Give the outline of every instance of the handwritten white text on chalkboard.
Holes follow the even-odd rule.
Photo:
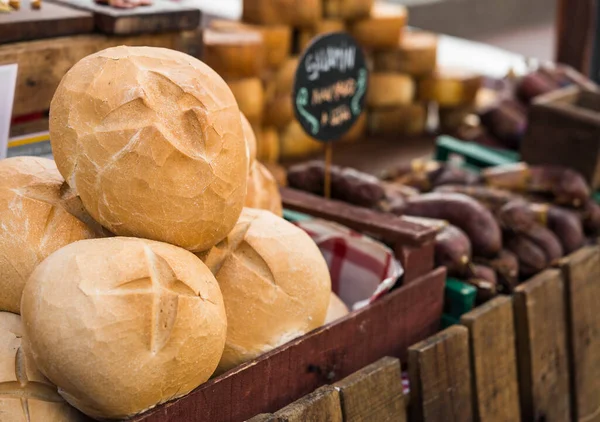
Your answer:
[[[312,81],[317,80],[319,77],[321,72],[327,72],[333,69],[343,72],[353,69],[355,65],[356,49],[353,45],[348,47],[329,47],[318,50],[312,54],[307,54],[304,62],[308,75],[308,79]]]

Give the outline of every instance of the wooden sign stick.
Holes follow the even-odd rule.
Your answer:
[[[332,142],[327,142],[325,150],[325,163],[324,186],[324,194],[325,198],[330,199],[331,197],[331,175],[332,153],[333,146]]]

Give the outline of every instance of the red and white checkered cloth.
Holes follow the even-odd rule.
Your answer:
[[[352,309],[357,309],[371,303],[387,293],[392,288],[403,273],[403,269],[398,261],[394,257],[393,251],[381,243],[338,224],[319,219],[311,219],[293,223],[308,233],[318,246],[323,254],[330,270],[333,291]]]

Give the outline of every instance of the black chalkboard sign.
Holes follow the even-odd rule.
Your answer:
[[[340,32],[326,34],[314,39],[301,56],[296,73],[292,100],[296,117],[308,135],[316,139],[325,142],[337,140],[349,130],[363,111],[368,83],[368,72],[363,52],[354,39],[348,33]]]

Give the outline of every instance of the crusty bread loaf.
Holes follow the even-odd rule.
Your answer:
[[[273,176],[266,167],[259,162],[255,162],[250,173],[248,184],[247,197],[246,195],[245,207],[252,208],[262,209],[270,211],[274,214],[281,217],[283,212],[281,196],[276,182]]]
[[[245,208],[238,223],[226,239],[210,250],[199,255],[216,276],[224,296],[228,325],[226,345],[218,371],[224,371],[270,350],[323,324],[330,299],[331,284],[327,265],[319,249],[308,235],[299,228],[267,211]]]
[[[16,157],[0,161],[0,250],[0,310],[20,314],[20,303],[22,290],[31,273],[42,260],[57,249],[75,241],[94,237],[93,231],[82,222],[69,213],[65,208],[61,190],[64,181],[52,160],[35,157]]]
[[[74,422],[83,420],[83,415],[66,403],[58,393],[56,386],[52,385],[37,369],[32,359],[27,356],[22,342],[23,330],[20,317],[16,314],[5,312],[0,312],[0,420],[4,422]]]
[[[252,168],[257,156],[257,140],[253,129],[250,123],[243,113],[241,115],[243,133],[245,138],[248,150],[249,166],[250,173]]]
[[[220,77],[203,63],[183,53],[160,48],[136,47],[114,47],[84,58],[73,67],[62,80],[51,103],[50,126],[52,148],[58,168],[69,184],[77,190],[85,207],[95,220],[117,235],[134,236],[163,241],[196,251],[211,247],[226,236],[239,217],[245,197],[248,171],[248,160],[239,109],[231,91]]]
[[[332,322],[348,314],[349,312],[348,308],[346,305],[335,293],[331,292],[330,300],[325,322],[325,324]]]
[[[193,254],[181,248],[161,242],[132,238],[115,237],[76,242],[53,253],[36,268],[24,289],[21,309],[28,349],[42,374],[59,387],[60,394],[71,404],[94,418],[126,418],[163,402],[186,394],[209,378],[214,371],[223,351],[227,325],[223,298],[216,280],[207,267]]]

